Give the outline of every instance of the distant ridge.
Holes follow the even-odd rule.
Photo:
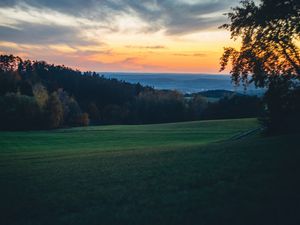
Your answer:
[[[157,89],[161,89],[176,90],[185,94],[189,94],[213,90],[223,90],[236,92],[249,95],[262,95],[264,92],[264,90],[255,88],[252,84],[247,87],[246,91],[242,85],[236,87],[231,81],[231,77],[228,75],[199,74],[187,74],[165,73],[115,73],[107,72],[105,73],[99,73],[108,78],[113,78],[131,83],[140,83],[140,84],[153,87]]]
[[[229,97],[238,95],[239,96],[243,96],[244,94],[236,92],[225,90],[208,90],[210,91],[205,91],[197,93],[194,94],[198,94],[205,97],[212,98],[218,98]]]

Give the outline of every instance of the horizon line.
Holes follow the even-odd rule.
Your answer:
[[[155,74],[166,75],[211,75],[226,76],[230,76],[230,74],[226,74],[222,73],[219,74],[215,73],[208,73],[198,72],[200,73],[194,72],[148,72],[132,71],[126,72],[128,71],[95,71],[95,72],[100,74],[102,73],[111,74],[115,73],[113,74],[140,74],[151,75]]]

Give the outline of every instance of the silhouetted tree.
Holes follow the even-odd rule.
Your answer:
[[[0,129],[5,130],[18,130],[35,129],[40,128],[40,125],[42,113],[39,106],[34,98],[29,96],[22,95],[14,93],[8,93],[5,95],[0,97]]]
[[[20,66],[22,63],[22,59],[20,57],[11,55],[0,55],[0,72],[11,72],[15,71],[19,72],[20,68]]]
[[[155,123],[170,122],[181,121],[185,120],[185,115],[186,107],[183,95],[175,91],[160,91],[156,90],[156,91],[151,90],[149,91],[145,91],[140,93],[137,97],[133,105],[133,110],[135,115],[138,115],[135,122],[138,123]]]
[[[98,123],[101,119],[101,116],[100,111],[95,103],[91,102],[88,106],[87,113],[88,111],[89,116],[93,123],[95,121],[97,122],[98,120]]]
[[[233,96],[225,97],[216,102],[207,103],[207,107],[203,110],[201,119],[218,119],[241,118],[245,118],[262,116],[263,110],[261,99],[255,96],[231,95]]]
[[[281,91],[285,91],[298,88],[295,81],[300,79],[300,54],[299,49],[296,43],[299,39],[300,31],[300,2],[297,0],[261,0],[259,6],[252,1],[242,1],[240,7],[234,8],[232,12],[227,14],[232,23],[223,25],[222,27],[230,30],[232,38],[242,37],[242,45],[239,50],[232,48],[225,48],[224,53],[221,59],[221,70],[224,70],[230,61],[232,67],[231,72],[232,78],[235,83],[243,82],[246,86],[250,82],[254,82],[256,86],[268,88],[267,96],[276,95],[277,89],[284,87],[278,83],[289,84],[288,88]],[[265,98],[270,121],[272,121],[272,115],[281,112],[281,108],[280,100],[269,102],[270,97]],[[279,104],[275,108],[274,104]],[[274,123],[279,121],[274,119]],[[281,114],[282,118],[286,115]]]
[[[74,124],[78,126],[88,126],[90,122],[88,113],[82,113],[78,115],[77,116],[75,119],[75,120]]]
[[[204,111],[207,107],[208,103],[207,99],[203,97],[200,95],[196,95],[187,103],[189,104],[188,111],[188,117],[186,117],[190,119],[197,120],[202,119],[203,113]]]

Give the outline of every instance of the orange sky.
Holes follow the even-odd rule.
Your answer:
[[[43,60],[52,63],[61,64],[82,70],[105,71],[158,72],[219,73],[219,59],[225,46],[234,46],[238,45],[230,37],[227,31],[218,29],[219,25],[226,21],[226,17],[221,14],[230,9],[220,1],[214,1],[213,5],[211,1],[199,0],[176,0],[179,2],[166,5],[154,4],[153,1],[145,1],[148,5],[143,3],[143,13],[150,18],[157,12],[170,9],[175,11],[164,11],[166,16],[159,14],[150,22],[141,16],[139,11],[141,6],[137,7],[131,2],[127,3],[130,14],[122,9],[114,8],[109,11],[113,17],[109,20],[102,21],[84,16],[78,17],[64,9],[51,7],[45,4],[42,9],[35,5],[29,0],[24,0],[23,5],[13,4],[0,7],[0,53],[5,54],[15,54],[25,58]],[[185,12],[190,13],[186,17]],[[208,9],[207,13],[203,8]],[[223,4],[221,8],[218,4]]]

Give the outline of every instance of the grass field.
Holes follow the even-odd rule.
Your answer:
[[[70,150],[77,150],[81,152],[107,150],[111,151],[116,150],[137,149],[141,150],[146,148],[177,147],[196,146],[227,139],[238,133],[254,128],[258,126],[256,120],[252,119],[246,119],[242,120],[228,120],[195,122],[177,123],[150,125],[126,126],[101,126],[78,128],[49,131],[29,132],[1,132],[0,141],[1,153],[6,153],[10,154],[16,151],[18,155],[25,153],[50,154],[54,152],[64,153]]]
[[[273,137],[264,137],[257,135],[237,140],[228,140],[233,136],[258,127],[255,119],[210,121],[138,126],[105,126],[34,132],[0,132],[0,224],[8,225],[13,224],[29,225],[46,224],[64,224],[85,225],[102,224],[106,225],[123,224],[233,224],[300,224],[300,146],[299,135],[289,135]]]

